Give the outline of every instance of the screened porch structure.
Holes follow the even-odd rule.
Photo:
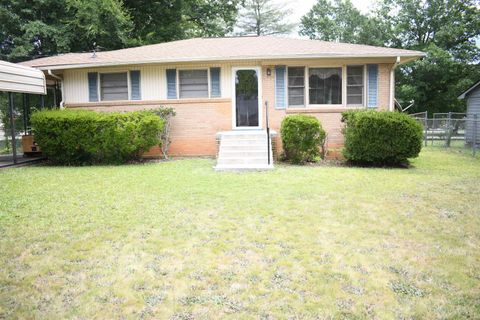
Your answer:
[[[29,95],[41,95],[41,101],[44,102],[44,98],[47,92],[45,75],[42,71],[32,68],[4,61],[0,61],[0,92],[7,94],[7,105],[2,115],[3,120],[0,124],[0,167],[14,165],[39,159],[35,156],[29,158],[23,157],[23,152],[20,147],[19,142],[22,137],[28,134],[27,124],[28,120],[29,104]],[[23,113],[16,112],[15,104],[20,103],[13,98],[23,96],[22,103]],[[22,120],[23,128],[19,128],[18,123],[15,122],[19,117]]]

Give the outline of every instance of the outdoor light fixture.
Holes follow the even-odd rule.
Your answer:
[[[271,69],[269,68],[267,68],[266,73],[267,71],[267,76],[271,76]]]

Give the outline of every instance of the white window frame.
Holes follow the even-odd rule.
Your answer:
[[[362,103],[360,104],[348,104],[348,100],[347,102],[348,96],[347,90],[348,88],[348,82],[347,84],[348,79],[346,78],[345,85],[345,91],[346,96],[345,105],[347,107],[356,108],[354,107],[366,106],[366,95],[367,91],[365,90],[366,86],[367,79],[366,74],[367,76],[366,69],[367,69],[365,64],[347,64],[346,66],[345,64],[345,69],[346,77],[349,75],[347,71],[348,67],[363,67],[363,73],[362,71],[363,81],[363,86],[362,90],[363,94],[362,99]]]
[[[117,71],[101,72],[97,72],[97,78],[98,76],[97,83],[97,89],[99,94],[98,98],[99,102],[103,101],[105,102],[122,101],[128,101],[132,100],[131,95],[131,85],[130,74],[130,70],[119,70]],[[126,100],[103,100],[102,97],[101,74],[114,74],[116,73],[127,73],[127,91],[128,99]]]
[[[291,108],[293,109],[300,108],[304,108],[308,105],[307,102],[306,91],[306,86],[307,82],[306,77],[307,68],[303,66],[299,66],[294,65],[290,66],[286,66],[286,77],[285,81],[286,95],[286,100],[287,108]],[[303,67],[304,69],[304,101],[303,105],[290,105],[289,102],[289,87],[288,83],[289,79],[289,68],[301,68]]]
[[[336,108],[344,106],[346,106],[346,100],[345,102],[346,96],[346,88],[344,78],[345,80],[346,72],[346,66],[344,65],[330,65],[326,66],[308,66],[307,69],[308,73],[306,75],[308,86],[306,89],[308,96],[308,106],[311,107],[322,108],[329,107]],[[309,70],[312,69],[316,69],[318,68],[322,69],[335,68],[341,68],[341,73],[342,77],[341,81],[342,95],[342,103],[338,104],[311,104],[310,102],[309,89]]]
[[[232,72],[231,81],[232,85],[231,89],[232,109],[232,126],[233,130],[257,130],[263,128],[262,118],[263,120],[263,105],[262,82],[262,68],[258,66],[243,66],[241,67],[232,67]],[[258,86],[258,110],[259,126],[252,127],[236,126],[236,72],[240,70],[255,70],[257,74]]]
[[[212,67],[184,67],[180,68],[176,68],[176,81],[178,85],[176,87],[177,93],[177,99],[181,100],[196,99],[211,99],[211,89],[210,68]],[[180,95],[180,79],[179,77],[180,71],[190,71],[192,70],[207,70],[207,78],[208,96],[206,97],[199,97],[181,98]],[[221,76],[221,70],[220,72],[220,78]],[[211,66],[214,67],[216,66]],[[220,81],[221,83],[221,78]]]

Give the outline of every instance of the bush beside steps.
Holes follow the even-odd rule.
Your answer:
[[[32,114],[31,121],[36,141],[40,146],[44,155],[54,164],[69,165],[102,164],[118,164],[141,159],[141,154],[159,143],[166,121],[151,111],[140,111],[120,113],[116,112],[107,113],[83,110],[42,110]]]
[[[317,118],[313,116],[303,115],[291,115],[284,118],[281,124],[281,135],[284,153],[283,158],[288,161],[297,164],[316,161],[321,157],[325,140],[326,134]]]
[[[342,114],[342,122],[346,123],[343,130],[345,142],[343,154],[346,159],[352,163],[370,165],[399,165],[409,163],[407,159],[417,157],[421,150],[422,144],[423,130],[421,125],[415,120],[406,114],[395,112],[381,112],[369,110],[367,111],[347,111]]]

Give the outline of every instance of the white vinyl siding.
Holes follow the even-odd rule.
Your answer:
[[[127,72],[122,72],[120,73],[106,73],[100,74],[100,81],[101,101],[129,100],[128,89],[128,76]]]
[[[364,66],[347,66],[347,105],[363,105],[364,101]]]
[[[179,70],[179,98],[205,98],[209,97],[208,74],[208,69],[202,69],[200,70]]]
[[[305,105],[305,67],[288,67],[288,106],[294,107],[303,106]]]

